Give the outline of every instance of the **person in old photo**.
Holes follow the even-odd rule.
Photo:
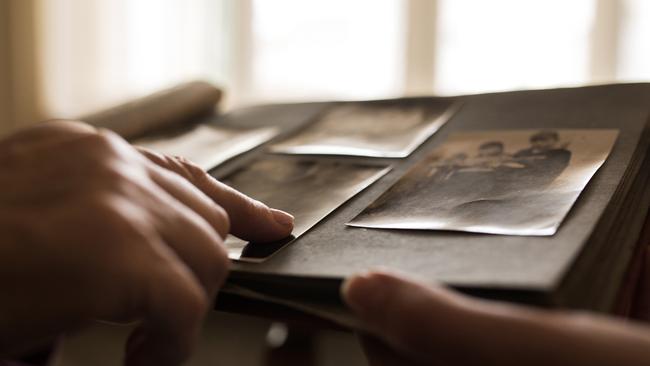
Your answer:
[[[555,180],[568,166],[572,155],[567,146],[560,145],[560,137],[557,131],[550,130],[546,130],[533,134],[530,138],[530,142],[531,146],[515,153],[513,157],[515,161],[523,165],[523,168],[517,176],[513,177],[514,180],[520,179],[530,185],[539,188],[543,188]]]
[[[554,233],[586,184],[603,162],[617,137],[617,131],[601,130],[598,136],[591,130],[545,130],[525,130],[479,131],[459,133],[430,153],[430,157],[419,163],[348,225],[365,227],[467,231],[519,235],[550,235]]]

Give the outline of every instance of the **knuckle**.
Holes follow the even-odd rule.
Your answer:
[[[75,149],[80,158],[85,160],[91,164],[88,168],[101,168],[106,165],[106,162],[113,158],[118,156],[117,148],[116,148],[115,143],[112,139],[104,134],[98,133],[94,133],[85,135],[81,138],[75,141]]]
[[[140,195],[146,186],[146,182],[141,180],[142,173],[139,174],[138,165],[112,159],[101,159],[93,163],[93,166],[83,172],[87,175],[87,188],[90,193],[97,192],[104,192],[104,196],[97,198],[102,202],[107,205],[118,197],[126,198],[130,196],[137,199],[142,197],[136,197],[136,191]]]
[[[181,176],[195,185],[196,185],[204,178],[202,176],[206,174],[202,169],[192,162],[181,156],[172,156],[155,152],[141,148],[138,149],[152,162],[162,168]]]
[[[157,152],[144,147],[139,146],[135,146],[136,150],[137,150],[148,159],[155,164],[160,166],[164,166],[165,162],[165,158],[164,155]]]
[[[207,174],[204,169],[203,169],[193,162],[183,157],[175,157],[183,167],[189,174],[193,181],[200,181],[206,178]]]
[[[114,186],[120,182],[126,180],[126,175],[123,169],[121,169],[120,165],[115,163],[111,161],[104,161],[102,160],[95,164],[94,170],[90,173],[95,175],[99,178],[101,182],[110,186]]]
[[[50,128],[51,128],[52,132],[73,133],[95,133],[96,129],[92,126],[86,123],[79,121],[75,120],[57,119],[51,119],[47,121],[43,124]]]
[[[114,140],[111,135],[107,132],[102,131],[97,133],[89,134],[86,138],[92,146],[98,149],[108,150],[112,150],[114,147]]]
[[[173,171],[193,184],[196,185],[196,181],[195,172],[192,171],[189,166],[189,162],[184,158],[177,156],[169,156],[165,156],[167,162],[167,166]]]
[[[129,144],[118,135],[108,130],[99,130],[95,133],[89,134],[85,136],[84,141],[89,151],[99,158],[104,160],[106,157],[123,158],[133,158],[129,153],[135,153],[135,149],[131,148]]]
[[[246,197],[246,211],[249,217],[255,217],[265,213],[268,211],[268,206],[262,202],[258,200],[252,198]]]
[[[176,158],[170,155],[164,154],[159,154],[162,159],[162,166],[168,169],[178,173],[181,173],[179,169],[182,166]]]
[[[107,241],[111,243],[111,247],[117,249],[123,244],[127,242],[126,238],[131,238],[142,235],[138,229],[142,230],[145,224],[141,215],[136,215],[134,211],[135,207],[121,196],[112,193],[96,194],[91,200],[91,208],[94,216],[101,225],[98,229],[101,233],[95,233],[99,240]]]
[[[175,172],[184,177],[194,185],[200,188],[205,186],[209,177],[206,171],[193,162],[184,157],[180,156],[168,156],[166,157],[169,161],[169,164]]]

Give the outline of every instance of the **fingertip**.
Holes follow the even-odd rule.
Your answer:
[[[231,233],[242,239],[258,243],[262,243],[273,242],[288,237],[292,232],[294,228],[294,216],[284,211],[268,207],[265,203],[242,195],[245,200],[243,204],[237,208],[231,206],[231,210],[228,211],[232,218],[232,229]]]
[[[275,222],[282,226],[286,228],[293,229],[294,223],[294,216],[284,211],[272,208],[270,208],[271,213]]]
[[[374,318],[382,318],[387,311],[397,310],[391,308],[406,306],[409,299],[428,297],[433,288],[418,281],[405,274],[386,268],[379,268],[353,275],[343,281],[340,288],[340,297],[354,313],[368,321],[373,321]]]
[[[264,239],[267,241],[272,241],[281,239],[290,236],[294,228],[295,221],[294,216],[284,211],[272,208],[269,208],[269,211],[273,220],[272,228],[269,233],[267,238]]]
[[[385,283],[384,274],[380,272],[366,272],[368,273],[356,274],[346,279],[341,286],[340,290],[343,301],[355,312],[360,315],[365,315],[378,304],[383,303],[388,295],[386,290]]]

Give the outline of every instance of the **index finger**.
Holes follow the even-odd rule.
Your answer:
[[[185,159],[177,157],[171,157],[156,153],[146,149],[138,148],[140,152],[157,165],[172,171],[184,177],[210,198],[222,207],[227,212],[230,219],[230,225],[231,233],[242,239],[255,242],[269,242],[281,239],[290,235],[293,229],[294,220],[293,216],[283,211],[271,208],[264,204],[218,181],[198,166]]]
[[[224,208],[230,217],[231,225],[231,233],[240,238],[255,242],[266,242],[278,240],[286,237],[290,235],[293,229],[294,220],[293,216],[283,211],[271,208],[265,204],[246,195],[218,181],[205,173],[204,177],[197,182],[197,187]]]

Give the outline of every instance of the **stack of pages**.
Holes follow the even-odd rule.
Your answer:
[[[375,267],[393,268],[430,282],[442,283],[475,295],[541,305],[612,311],[638,245],[650,202],[649,127],[650,83],[502,93],[446,98],[429,97],[377,101],[271,105],[241,110],[171,134],[149,136],[134,142],[165,153],[184,156],[195,161],[225,183],[271,206],[293,213],[297,222],[292,236],[274,243],[248,243],[230,236],[225,243],[234,262],[234,270],[218,301],[221,308],[255,312],[273,305],[280,315],[288,310],[314,315],[351,328],[355,323],[339,303],[338,287],[346,276]]]

